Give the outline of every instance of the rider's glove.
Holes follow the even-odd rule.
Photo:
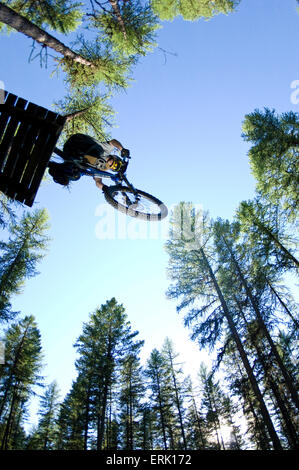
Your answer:
[[[125,158],[129,158],[130,154],[130,151],[127,149],[123,148],[121,151],[121,156]]]

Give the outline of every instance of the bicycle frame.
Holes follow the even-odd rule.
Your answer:
[[[95,176],[109,178],[113,181],[117,183],[121,182],[121,179],[118,173],[115,174],[97,169],[93,167],[87,168],[89,167],[84,168],[80,164],[76,166],[80,169],[82,175],[92,176],[93,177]]]
[[[98,169],[85,160],[79,156],[75,158],[70,157],[57,147],[52,151],[64,160],[65,163],[69,162],[72,165],[83,175],[91,176],[95,179],[97,177],[110,179],[115,183],[109,186],[105,185],[97,185],[102,188],[104,196],[107,202],[116,209],[133,217],[137,217],[147,221],[150,220],[161,220],[167,216],[168,211],[166,206],[158,199],[150,194],[135,188],[127,179],[126,173],[130,157],[122,157],[123,166],[117,171],[112,173],[112,170],[105,171]],[[75,176],[80,176],[74,174],[72,179],[79,179]],[[146,206],[149,201],[150,207]]]

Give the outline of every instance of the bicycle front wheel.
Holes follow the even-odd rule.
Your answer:
[[[165,218],[168,213],[167,207],[158,199],[151,195],[141,190],[134,190],[128,187],[118,185],[114,186],[104,186],[103,190],[106,201],[116,209],[132,217],[150,221],[159,221]]]

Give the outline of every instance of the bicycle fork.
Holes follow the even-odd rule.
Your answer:
[[[124,197],[125,203],[128,207],[131,206],[138,205],[138,203],[140,199],[140,197],[137,190],[136,189],[127,179],[123,174],[123,180],[132,191],[135,197],[135,201],[134,199],[133,203],[127,195],[126,192],[122,192],[122,196]]]

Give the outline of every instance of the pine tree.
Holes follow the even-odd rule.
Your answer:
[[[46,235],[48,227],[48,216],[46,210],[38,210],[32,213],[25,213],[20,220],[12,223],[8,226],[9,236],[8,242],[0,242],[1,257],[0,272],[0,320],[7,320],[14,316],[11,310],[11,305],[10,300],[12,295],[20,293],[26,279],[36,275],[37,273],[36,267],[39,261],[43,258],[49,239]]]
[[[109,390],[107,403],[106,418],[105,429],[105,433],[103,447],[108,450],[114,450],[121,449],[123,445],[122,436],[122,432],[120,414],[120,406],[118,381],[119,376],[117,380],[115,372],[113,375],[113,383]],[[128,424],[128,422],[125,423]]]
[[[30,440],[33,440],[31,445],[29,440],[29,446],[31,449],[42,450],[51,450],[55,449],[57,438],[57,417],[60,404],[59,403],[59,393],[57,384],[54,380],[47,388],[40,400],[40,406],[39,413],[40,417],[38,425]]]
[[[221,429],[221,418],[222,406],[221,402],[222,398],[222,393],[220,390],[219,383],[214,381],[212,374],[208,372],[207,367],[203,364],[201,364],[199,374],[202,397],[202,406],[205,410],[205,415],[208,431],[208,435],[212,436],[210,439],[210,446],[218,450],[225,450],[225,446]]]
[[[190,0],[152,0],[153,9],[162,20],[171,20],[178,16],[182,16],[186,20],[196,20],[200,18],[208,19],[220,13],[226,14],[232,12],[241,0],[216,0],[212,1],[208,0],[198,0],[197,2],[193,2]]]
[[[142,400],[144,396],[145,390],[142,372],[139,358],[135,353],[134,355],[130,354],[124,359],[120,369],[119,380],[120,384],[119,409],[120,414],[119,419],[119,427],[121,431],[121,448],[127,450],[132,450],[142,447],[142,439],[140,439],[139,424],[142,418]]]
[[[171,392],[170,379],[168,372],[167,364],[163,355],[155,348],[151,353],[147,363],[145,374],[149,381],[148,386],[150,393],[149,401],[151,408],[155,414],[155,420],[153,430],[152,428],[153,444],[155,449],[162,449],[166,450],[175,448],[176,434],[176,420],[173,408],[172,396]]]
[[[54,59],[66,74],[66,81],[74,88],[79,89],[83,86],[94,87],[101,82],[111,86],[127,87],[127,78],[131,67],[136,61],[140,55],[144,55],[155,46],[154,39],[157,26],[157,20],[149,5],[144,5],[138,0],[121,4],[116,0],[109,0],[109,6],[100,2],[90,2],[90,10],[87,2],[81,11],[82,4],[65,0],[55,2],[51,0],[22,2],[17,0],[0,5],[0,20],[6,25],[30,37],[43,46],[54,50],[60,55]],[[91,35],[77,33],[72,49],[47,32],[45,27],[49,26],[56,31],[65,33],[77,29],[82,18],[83,28],[93,32],[91,40],[86,38]]]
[[[283,433],[287,438],[290,448],[296,448],[298,443],[298,437],[296,430],[296,425],[292,418],[292,414],[294,417],[294,410],[288,399],[286,399],[286,391],[284,391],[285,385],[284,385],[276,365],[273,362],[262,331],[257,321],[253,320],[248,322],[243,311],[240,306],[241,317],[246,325],[247,333],[245,340],[252,352],[256,362],[256,368],[264,383],[265,390],[264,395],[268,395],[274,406],[273,412],[281,423]]]
[[[11,295],[20,292],[26,278],[36,275],[36,264],[44,255],[48,239],[45,234],[48,227],[47,222],[47,215],[45,211],[37,211],[32,214],[26,214],[21,218],[20,222],[13,222],[8,228],[10,235],[8,242],[0,242],[0,248],[2,252],[2,257],[0,269],[0,310],[2,319],[7,319],[10,315],[10,299]]]
[[[46,47],[48,47],[63,55],[64,58],[72,61],[78,62],[86,66],[93,67],[93,65],[90,61],[68,47],[56,38],[37,25],[15,10],[1,3],[0,8],[0,21],[10,28],[14,29],[31,38]],[[37,12],[32,17],[39,22],[49,22],[49,17],[42,15],[42,19],[39,20]],[[59,21],[56,21],[56,28],[61,29],[61,21],[64,16],[62,13]],[[76,21],[72,24],[72,28],[77,26]],[[51,14],[56,14],[54,9]],[[54,24],[52,21],[52,27]],[[19,9],[21,12],[22,8]],[[41,4],[39,6],[40,9]]]
[[[279,320],[269,300],[267,286],[263,272],[261,260],[256,257],[256,253],[250,249],[249,245],[242,240],[237,243],[239,234],[237,225],[233,227],[228,222],[224,223],[219,220],[214,225],[217,250],[221,266],[219,273],[223,284],[227,284],[227,290],[232,298],[231,303],[239,317],[238,325],[243,325],[244,333],[244,342],[247,346],[247,353],[251,352],[256,364],[256,371],[266,388],[269,400],[275,403],[274,412],[282,421],[284,430],[288,437],[291,447],[296,446],[298,438],[296,434],[295,427],[290,418],[290,412],[293,406],[298,406],[296,388],[290,369],[283,362],[273,339],[273,326],[279,328]],[[236,287],[234,293],[231,285]]]
[[[186,429],[187,449],[196,450],[201,450],[208,449],[208,439],[207,424],[203,413],[201,407],[198,403],[198,395],[195,391],[190,377],[187,377],[186,382],[187,401],[186,416]]]
[[[81,6],[79,2],[74,2],[71,0],[28,0],[24,2],[21,0],[3,0],[1,3],[12,9],[17,13],[20,14],[41,28],[49,26],[48,27],[64,34],[75,30],[81,21],[83,12],[80,7]],[[4,26],[0,24],[0,28]]]
[[[80,355],[77,365],[83,376],[89,376],[91,385],[90,396],[91,401],[89,427],[96,436],[96,441],[95,445],[97,450],[101,450],[105,446],[105,442],[107,417],[107,407],[111,391],[116,379],[116,371],[122,361],[128,354],[132,354],[140,348],[142,342],[134,340],[139,332],[132,332],[123,306],[118,304],[114,298],[104,304],[91,315],[89,323],[85,324],[83,328],[83,332],[78,339],[75,345]]]
[[[280,316],[285,319],[286,314],[289,319],[290,328],[296,330],[298,327],[298,322],[296,318],[296,311],[297,307],[290,288],[283,285],[285,281],[285,275],[291,273],[295,273],[298,266],[298,261],[295,256],[296,240],[294,236],[295,228],[292,223],[287,220],[285,212],[281,208],[270,203],[266,197],[262,197],[258,194],[254,200],[250,201],[243,201],[237,210],[235,219],[236,225],[241,232],[243,245],[246,246],[246,250],[250,257],[250,270],[255,279],[255,283],[259,288],[259,292],[264,292],[263,301],[265,304],[269,305],[269,309],[274,310],[277,318]]]
[[[73,383],[70,391],[65,398],[60,407],[57,420],[57,438],[55,446],[58,450],[88,450],[89,440],[89,433],[91,430],[91,379],[88,372],[85,374],[81,370]]]
[[[183,297],[181,304],[177,307],[178,311],[190,307],[185,319],[186,326],[193,327],[192,338],[198,340],[201,347],[209,346],[212,350],[225,331],[229,333],[235,342],[259,406],[260,411],[268,429],[274,448],[281,449],[281,445],[257,381],[243,345],[240,334],[236,326],[234,313],[226,299],[228,287],[223,292],[221,285],[216,276],[216,272],[222,265],[215,260],[215,254],[217,250],[213,242],[213,225],[205,214],[196,214],[192,206],[183,203],[175,208],[171,226],[170,237],[166,247],[170,256],[169,269],[170,278],[176,283],[169,288],[168,293],[170,298]],[[191,303],[195,304],[194,308],[190,308]]]
[[[155,439],[156,433],[155,429],[156,421],[156,412],[146,400],[142,405],[141,410],[142,417],[140,421],[140,448],[143,450],[155,450]]]
[[[243,201],[240,205],[237,211],[237,219],[240,223],[240,229],[246,234],[252,249],[257,253],[258,257],[266,263],[275,263],[276,268],[280,267],[285,270],[289,270],[293,267],[298,269],[299,263],[295,256],[296,242],[293,236],[287,233],[287,228],[291,229],[286,219],[277,206],[270,205],[265,198],[257,198],[253,201]]]
[[[160,27],[156,16],[153,12],[151,6],[148,2],[142,2],[139,0],[135,0],[128,2],[121,2],[117,0],[109,0],[109,6],[100,2],[93,3],[93,10],[91,14],[91,24],[102,33],[102,39],[107,43],[111,44],[112,49],[125,56],[132,57],[144,56],[156,46],[155,40],[156,30]]]
[[[28,316],[19,322],[12,325],[8,330],[5,337],[6,355],[5,363],[1,368],[1,377],[0,387],[1,391],[0,408],[0,435],[1,449],[4,450],[14,449],[16,444],[16,437],[20,434],[23,418],[24,420],[26,406],[35,386],[39,384],[40,377],[39,372],[41,368],[41,343],[40,334],[33,316]]]
[[[59,143],[62,143],[73,134],[80,133],[86,134],[94,137],[100,141],[108,140],[107,129],[113,126],[114,120],[114,112],[108,102],[110,97],[109,93],[100,95],[98,91],[93,87],[89,88],[81,85],[79,88],[69,89],[64,98],[54,103],[56,111],[67,116],[67,119],[61,135]]]
[[[243,365],[233,342],[230,342],[226,349],[226,354],[224,360],[224,370],[232,398],[238,402],[242,408],[243,416],[247,425],[247,430],[244,437],[248,442],[248,435],[249,437],[249,443],[245,441],[244,446],[250,447],[254,445],[256,449],[266,450],[270,449],[266,426],[259,409]]]
[[[263,273],[263,277],[269,290],[269,296],[274,307],[276,312],[280,312],[285,318],[286,314],[291,322],[289,329],[294,329],[294,334],[295,336],[299,326],[299,322],[296,317],[296,313],[297,307],[295,300],[288,289],[284,286],[278,283],[277,279],[269,279],[269,277]]]
[[[215,236],[217,249],[223,266],[226,261],[228,266],[230,266],[236,274],[240,284],[249,301],[251,309],[268,344],[270,351],[280,370],[286,386],[295,405],[299,410],[299,402],[297,392],[290,374],[282,360],[279,354],[268,327],[266,323],[266,318],[263,312],[263,307],[259,300],[259,287],[258,283],[252,282],[246,275],[242,263],[242,259],[239,255],[239,253],[234,245],[234,241],[231,235],[235,229],[228,222],[224,222],[219,219],[214,225]]]
[[[299,138],[299,113],[289,112],[277,115],[275,111],[265,108],[264,111],[256,110],[252,113],[245,116],[242,136],[248,142],[253,143],[249,151],[249,159],[252,170],[257,182],[257,189],[275,205],[283,207],[287,212],[291,220],[297,212],[299,200],[298,197],[298,174],[297,169]]]
[[[147,363],[147,367],[145,370],[145,376],[149,378],[150,380],[148,388],[151,390],[151,395],[150,399],[151,407],[155,413],[155,432],[157,428],[161,430],[162,438],[160,442],[160,434],[156,436],[155,435],[153,444],[156,449],[156,445],[165,450],[167,449],[166,416],[167,411],[166,409],[165,398],[163,392],[163,383],[162,385],[163,377],[162,367],[163,365],[163,360],[158,350],[154,349],[151,353],[150,357]],[[159,424],[156,423],[159,418]],[[155,442],[159,442],[158,444]]]
[[[6,195],[1,192],[0,193],[0,227],[4,229],[7,225],[8,223],[12,223],[15,219],[15,215],[12,201]]]
[[[230,440],[226,446],[227,449],[232,450],[241,450],[244,445],[244,440],[241,433],[240,425],[236,423],[236,417],[238,410],[238,406],[233,402],[231,398],[228,394],[224,394],[222,398],[222,408],[223,418],[227,424],[231,428]]]
[[[168,381],[173,403],[176,410],[176,420],[178,424],[178,428],[176,433],[178,436],[181,435],[181,439],[177,438],[177,442],[175,444],[175,449],[187,449],[187,445],[185,429],[184,416],[185,412],[184,407],[184,399],[185,391],[183,386],[184,384],[180,377],[184,373],[180,367],[178,370],[176,360],[179,355],[175,353],[174,348],[173,342],[168,338],[166,338],[163,345],[162,350],[162,355],[164,356],[167,367],[167,374],[169,377]]]

